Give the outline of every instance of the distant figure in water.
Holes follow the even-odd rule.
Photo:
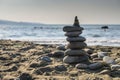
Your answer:
[[[78,18],[77,17],[76,15],[75,18],[73,26],[80,27]]]
[[[103,31],[105,31],[110,28],[107,26],[103,26],[100,28],[105,30]]]

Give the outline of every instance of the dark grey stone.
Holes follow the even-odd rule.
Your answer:
[[[85,49],[85,50],[88,54],[92,54],[94,51],[91,49]]]
[[[69,49],[69,48],[72,49],[83,49],[88,46],[87,45],[87,44],[83,42],[72,42],[68,43],[68,44],[66,48]]]
[[[53,68],[49,67],[41,67],[37,69],[33,72],[36,73],[34,74],[41,75],[46,72],[52,72],[53,70]]]
[[[60,50],[64,50],[62,51],[66,50],[65,47],[65,45],[59,45],[55,48],[57,49]]]
[[[44,56],[39,59],[47,62],[50,62],[53,61],[49,58],[51,57],[45,56]]]
[[[65,26],[63,29],[64,32],[69,32],[78,31],[82,31],[84,29],[81,27],[69,26]]]
[[[88,65],[87,64],[80,63],[76,64],[75,68],[76,67],[78,69],[87,69],[88,67]]]
[[[27,73],[22,73],[19,78],[21,80],[33,80],[31,75]]]
[[[63,62],[71,64],[74,63],[78,63],[86,61],[89,59],[87,56],[65,56],[63,60]]]
[[[52,57],[63,57],[64,56],[64,52],[62,51],[58,51],[60,50],[52,52]]]
[[[67,71],[67,68],[63,65],[57,65],[56,67],[55,65],[55,70],[58,71]]]
[[[75,31],[77,32],[67,32],[66,31],[65,36],[72,37],[77,37],[83,32],[79,31]]]
[[[68,37],[66,40],[70,42],[84,42],[86,39],[84,37],[80,36],[78,37]]]
[[[66,56],[67,55],[72,56],[77,56],[86,55],[86,52],[83,50],[76,50],[68,49],[64,52]]]
[[[90,64],[88,67],[90,68],[88,69],[95,70],[99,69],[103,67],[103,64],[99,62],[95,62],[97,63]]]

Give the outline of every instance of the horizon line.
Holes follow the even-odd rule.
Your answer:
[[[39,24],[52,25],[72,25],[70,24],[65,24],[59,23],[61,24],[53,23],[44,23],[31,21],[22,21],[12,20],[0,19],[0,21],[6,21],[10,22],[23,23],[28,23]],[[120,25],[120,23],[114,24],[116,23],[104,23],[106,24],[100,23],[83,23],[79,25]]]

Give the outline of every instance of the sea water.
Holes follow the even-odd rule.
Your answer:
[[[18,24],[14,25],[10,24],[11,25],[7,24],[8,25],[4,24],[0,24],[0,39],[9,39],[14,40],[29,41],[33,41],[40,44],[64,44],[68,43],[66,41],[66,36],[64,36],[63,27],[66,25],[56,25],[48,24],[32,25],[19,25],[21,24],[17,25]],[[104,25],[82,25],[80,26],[84,28],[82,35],[81,33],[81,36],[84,36],[86,39],[86,43],[89,45],[95,45],[112,46],[120,46],[120,25],[108,25],[109,29],[106,30],[106,31],[100,28]]]

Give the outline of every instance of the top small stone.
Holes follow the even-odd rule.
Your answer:
[[[78,18],[77,17],[76,15],[75,17],[74,24],[71,26],[64,26],[63,29],[64,32],[71,32],[80,31],[80,32],[85,28],[80,27]]]
[[[80,27],[78,18],[77,17],[76,15],[75,18],[73,26]]]

